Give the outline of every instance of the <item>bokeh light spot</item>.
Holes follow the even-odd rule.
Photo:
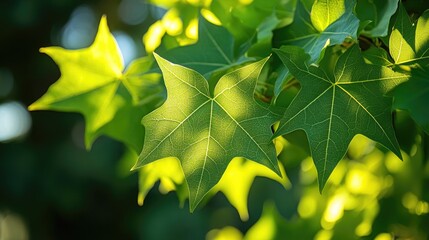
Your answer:
[[[0,239],[3,240],[25,240],[29,239],[29,236],[27,228],[22,218],[19,216],[13,213],[1,213],[0,211]]]
[[[207,236],[206,237],[207,240],[239,240],[243,239],[242,233],[237,229],[233,227],[229,226],[228,226],[221,229],[214,229],[208,232]]]
[[[92,9],[89,6],[83,5],[76,8],[71,15],[69,20],[64,27],[61,38],[61,42],[64,47],[70,49],[76,49],[83,48],[89,46],[92,42],[96,33],[97,28],[95,15]]]
[[[333,232],[331,231],[322,229],[322,230],[319,231],[316,235],[314,239],[317,240],[328,240],[332,238],[333,234]]]
[[[311,196],[304,196],[300,201],[298,207],[298,211],[299,215],[303,218],[309,218],[313,216],[316,212],[317,204],[316,198],[314,196],[310,195]]]
[[[31,119],[30,115],[26,109],[20,103],[14,102],[9,102],[0,105],[0,142],[3,142],[13,140],[23,136],[28,132],[31,126]]]
[[[118,31],[120,32],[113,32],[113,34],[121,51],[125,65],[127,65],[136,57],[137,49],[136,44],[132,38],[132,37],[125,33],[126,32],[122,32]]]
[[[146,52],[150,53],[154,51],[160,44],[162,38],[165,33],[165,29],[161,21],[157,21],[156,23],[152,24],[146,33],[143,37],[143,41],[145,48]]]
[[[385,162],[386,168],[392,173],[396,173],[403,169],[403,162],[395,155],[391,152],[387,152],[389,153],[386,153],[386,157]]]
[[[378,234],[374,239],[375,240],[391,240],[394,238],[390,235],[392,234],[386,233],[380,233],[382,234]]]
[[[118,14],[121,20],[125,23],[131,25],[136,25],[140,24],[147,18],[148,14],[148,7],[146,3],[144,1],[140,0],[122,0],[118,8]]]

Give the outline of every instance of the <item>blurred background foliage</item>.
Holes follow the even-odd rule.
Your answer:
[[[404,158],[402,162],[391,153],[377,147],[375,143],[362,136],[355,137],[345,158],[335,170],[322,195],[318,191],[316,170],[309,156],[304,133],[296,132],[282,140],[283,150],[279,157],[285,168],[291,184],[286,190],[279,182],[257,177],[250,190],[248,203],[249,219],[243,222],[224,196],[218,193],[211,200],[191,214],[186,202],[182,208],[175,193],[160,194],[156,187],[149,192],[141,208],[138,204],[138,175],[128,172],[133,163],[121,160],[127,152],[121,144],[104,136],[97,140],[90,152],[86,151],[83,143],[84,121],[78,114],[51,112],[28,112],[25,107],[42,95],[59,76],[59,70],[47,56],[37,53],[40,47],[56,45],[71,49],[86,47],[92,43],[101,14],[106,14],[111,28],[123,53],[125,63],[144,55],[142,40],[147,51],[151,52],[163,42],[163,49],[196,42],[199,9],[204,8],[203,15],[213,22],[222,23],[238,39],[246,39],[251,29],[257,28],[258,19],[265,19],[270,12],[264,12],[264,7],[273,2],[241,0],[228,1],[192,0],[154,0],[147,2],[140,0],[38,0],[5,0],[0,3],[0,239],[222,239],[344,239],[361,238],[382,240],[386,239],[427,239],[429,235],[429,144],[428,137],[417,128],[406,112],[396,112],[395,123]],[[410,12],[419,12],[424,1],[405,1],[406,6]],[[290,8],[276,10],[277,18],[268,18],[273,21],[290,17]],[[218,16],[229,6],[234,6],[229,17],[213,18],[215,12]],[[249,19],[255,15],[254,21],[237,22],[237,19]],[[280,21],[277,26],[288,24]]]

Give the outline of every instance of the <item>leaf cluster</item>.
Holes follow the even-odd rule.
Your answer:
[[[395,135],[393,112],[406,109],[425,134],[429,134],[429,117],[427,109],[429,96],[429,10],[424,11],[416,20],[410,18],[405,8],[398,1],[292,0],[215,0],[190,3],[183,1],[167,4],[169,9],[164,17],[152,25],[142,39],[148,54],[134,61],[125,68],[120,50],[107,25],[106,16],[102,17],[95,41],[90,47],[78,50],[68,50],[58,47],[41,48],[41,52],[48,54],[59,65],[62,77],[48,89],[47,93],[29,107],[30,110],[50,110],[82,113],[86,121],[85,142],[88,149],[99,135],[107,135],[125,143],[137,161],[133,168],[140,172],[140,188],[139,203],[143,204],[143,200],[156,181],[161,180],[161,188],[166,192],[175,190],[182,202],[189,198],[191,211],[220,190],[238,210],[242,219],[247,219],[247,195],[253,180],[257,176],[268,177],[287,187],[289,183],[282,164],[278,159],[286,138],[293,143],[290,134],[298,130],[304,131],[308,140],[309,151],[318,173],[319,190],[322,191],[335,167],[346,154],[350,143],[356,135],[361,134],[375,141],[401,158],[401,148]]]

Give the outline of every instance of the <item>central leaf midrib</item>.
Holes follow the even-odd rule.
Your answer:
[[[332,124],[333,114],[335,102],[335,87],[333,87],[332,96],[332,101],[330,113],[329,118],[329,124],[327,134],[327,141],[325,149],[325,154],[323,163],[324,163],[323,167],[322,174],[321,182],[325,182],[326,169],[328,158],[329,149],[329,145],[331,138],[330,139],[332,128]],[[334,86],[333,84],[332,86]]]
[[[201,173],[197,188],[196,195],[195,193],[196,198],[198,196],[202,181],[203,181],[204,172],[205,166],[207,161],[208,153],[210,146],[211,130],[213,115],[213,106],[214,100],[210,100],[210,114],[208,130],[207,143],[206,151],[203,164]]]

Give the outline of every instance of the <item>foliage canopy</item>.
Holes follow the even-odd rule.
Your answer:
[[[401,127],[395,116],[406,110],[415,121],[418,137],[410,138],[411,144],[420,144],[429,132],[428,98],[429,90],[429,10],[421,12],[419,17],[410,17],[401,2],[395,1],[296,0],[298,1],[263,0],[245,1],[214,0],[210,1],[176,1],[163,6],[169,9],[162,19],[154,23],[143,37],[147,54],[124,67],[121,52],[108,28],[106,17],[102,16],[95,42],[88,49],[68,50],[58,47],[41,48],[41,52],[48,54],[59,65],[62,77],[48,89],[47,93],[29,107],[30,110],[51,110],[83,113],[86,121],[85,142],[88,149],[99,135],[107,135],[124,143],[137,161],[133,168],[140,173],[140,204],[156,181],[161,180],[161,186],[166,192],[176,190],[181,202],[189,199],[191,211],[220,190],[237,209],[242,219],[247,219],[247,196],[253,179],[257,176],[269,177],[286,187],[290,185],[284,170],[282,156],[292,154],[294,144],[305,149],[308,141],[293,133],[303,129],[308,140],[309,153],[317,170],[319,192],[323,190],[337,166],[344,168],[340,160],[355,155],[366,164],[372,156],[362,148],[357,151],[353,150],[354,138],[360,134],[369,138],[362,146],[370,146],[372,141],[379,143],[382,151],[390,151],[399,158],[410,155],[409,149],[401,145],[396,136]],[[162,6],[162,1],[152,1]]]

